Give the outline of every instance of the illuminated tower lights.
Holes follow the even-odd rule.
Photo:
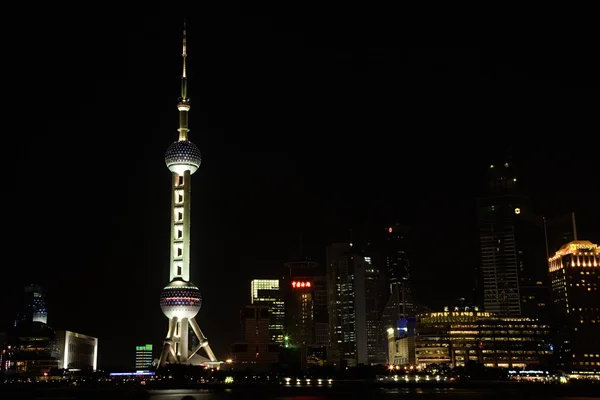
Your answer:
[[[179,115],[179,139],[170,145],[165,154],[165,162],[172,174],[172,195],[170,265],[170,282],[161,292],[160,305],[163,312],[169,320],[168,330],[158,365],[162,366],[166,363],[187,364],[199,364],[191,359],[203,348],[211,362],[216,362],[215,356],[198,324],[194,318],[200,310],[202,299],[200,291],[190,280],[190,214],[191,176],[201,165],[201,154],[197,146],[188,140],[188,113],[190,106],[187,95],[186,50],[186,30],[184,24],[182,57],[183,61],[181,95],[178,105]],[[198,339],[198,345],[189,351],[189,326]]]

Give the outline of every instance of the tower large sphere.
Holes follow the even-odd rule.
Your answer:
[[[165,162],[170,171],[182,175],[187,169],[192,174],[198,169],[201,163],[201,153],[197,146],[188,140],[175,141],[170,145],[165,154]]]
[[[185,281],[180,278],[175,278],[162,290],[160,298],[160,305],[165,317],[170,318],[177,317],[178,319],[195,317],[201,308],[202,297],[199,289],[193,283]]]

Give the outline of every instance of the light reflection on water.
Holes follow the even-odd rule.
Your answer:
[[[262,400],[337,400],[360,399],[368,400],[375,399],[385,400],[390,399],[408,400],[412,399],[425,400],[433,399],[438,400],[442,399],[495,400],[540,400],[555,399],[566,400],[566,397],[556,396],[546,391],[514,390],[500,390],[489,388],[485,389],[481,388],[464,389],[452,388],[420,388],[416,387],[408,388],[404,387],[394,388],[362,388],[354,387],[312,391],[308,390],[284,390],[273,388],[254,389],[238,388],[219,391],[195,390],[171,390],[155,391],[149,394],[148,400]]]
[[[398,395],[408,399],[417,398],[421,400],[431,399],[456,398],[484,399],[497,397],[487,397],[480,392],[463,391],[450,388],[374,388],[365,389],[353,387],[355,388],[341,388],[311,393],[310,389],[303,393],[297,390],[292,390],[286,394],[287,390],[267,389],[253,389],[247,390],[242,388],[230,389],[216,392],[197,390],[169,390],[151,391],[148,400],[229,400],[245,399],[294,400],[308,400],[377,399],[398,399]]]

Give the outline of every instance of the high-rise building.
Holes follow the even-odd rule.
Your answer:
[[[269,365],[278,362],[278,344],[271,342],[271,333],[269,329],[270,322],[268,306],[248,305],[241,311],[242,342],[233,343],[232,350],[232,359],[235,364],[245,364],[247,367],[254,368],[261,365]]]
[[[159,362],[161,366],[167,363],[192,364],[213,363],[217,362],[205,336],[194,318],[200,310],[202,299],[199,288],[190,281],[190,222],[191,200],[191,176],[201,165],[201,154],[196,145],[189,141],[188,113],[190,109],[190,100],[187,95],[186,32],[184,25],[182,57],[183,61],[181,95],[178,105],[179,115],[179,139],[169,146],[165,155],[165,162],[172,175],[171,202],[170,277],[170,282],[162,291],[160,301],[162,311],[169,320],[168,330]],[[189,342],[190,327],[198,339],[198,345],[192,349]],[[201,357],[197,354],[203,348],[208,358]]]
[[[135,355],[135,367],[136,371],[149,369],[152,365],[153,361],[153,344],[146,344],[144,345],[140,345],[136,346]]]
[[[368,266],[363,256],[352,251],[352,246],[348,243],[333,243],[327,247],[326,257],[327,261],[327,279],[329,322],[329,334],[328,361],[339,367],[354,366],[361,364],[368,365],[367,330],[366,314],[365,281],[364,274]]]
[[[325,272],[319,264],[307,259],[305,260],[286,262],[285,266],[289,269],[289,279],[285,279],[287,298],[289,298],[286,315],[286,327],[292,342],[297,341],[316,346],[326,346],[328,342],[328,319],[327,298],[327,283]],[[307,332],[300,337],[295,338],[294,332]],[[297,283],[307,282],[311,286],[298,286]],[[303,308],[298,305],[309,300],[309,303]],[[301,313],[302,308],[309,314]],[[308,296],[302,297],[305,293]]]
[[[267,306],[269,311],[269,317],[270,321],[269,326],[270,337],[272,342],[283,343],[284,333],[285,311],[285,304],[282,291],[280,287],[280,283],[279,279],[255,279],[251,281],[251,304]]]
[[[41,286],[32,284],[24,287],[24,307],[23,314],[21,319],[32,322],[41,322],[47,325],[46,291]]]
[[[363,278],[364,282],[365,319],[366,327],[367,351],[367,363],[370,365],[385,364],[386,360],[386,352],[384,338],[384,331],[382,319],[383,298],[382,296],[385,292],[385,275],[377,265],[372,256],[363,255],[362,260],[364,264]]]
[[[385,266],[386,279],[387,285],[387,295],[384,297],[385,301],[382,305],[383,317],[383,324],[387,326],[395,326],[398,320],[407,316],[414,316],[415,308],[412,296],[411,280],[410,276],[411,272],[411,264],[409,256],[409,236],[410,230],[408,226],[404,224],[396,223],[386,228],[384,237],[380,246],[381,250],[381,260]]]
[[[308,259],[286,262],[285,266],[289,271],[289,276],[282,281],[285,286],[286,308],[286,345],[299,347],[301,366],[312,365],[323,365],[326,359],[328,339],[327,285],[324,271],[319,264]]]
[[[403,224],[395,224],[385,229],[386,233],[384,244],[384,258],[387,271],[389,292],[392,293],[395,287],[399,286],[400,290],[410,295],[411,291],[410,278],[410,260],[408,256],[408,244],[409,227]]]
[[[482,304],[485,310],[504,317],[513,316],[524,316],[537,318],[546,316],[546,312],[549,292],[543,258],[545,254],[545,242],[542,219],[537,217],[532,210],[529,199],[520,189],[514,164],[510,161],[503,164],[489,166],[489,185],[486,196],[478,198],[478,223],[481,261],[477,273],[477,281],[478,303]]]
[[[383,239],[381,256],[387,273],[387,288],[381,316],[381,336],[385,351],[385,359],[396,364],[404,365],[410,362],[408,356],[400,356],[398,345],[403,349],[411,342],[410,348],[414,349],[414,334],[409,339],[407,330],[399,329],[400,325],[406,322],[408,318],[414,319],[416,311],[416,306],[413,299],[410,274],[411,274],[411,264],[409,254],[410,228],[404,224],[397,223],[385,228],[385,235]],[[388,343],[393,343],[392,348]]]
[[[599,287],[600,283],[600,249],[598,245],[586,240],[574,240],[562,246],[549,260],[549,271],[552,287],[553,298],[556,314],[555,327],[557,335],[555,342],[555,351],[558,367],[575,373],[581,371],[600,370],[600,301]]]
[[[288,282],[289,286],[287,299],[287,316],[286,320],[287,334],[291,344],[299,346],[309,346],[313,344],[314,340],[314,314],[313,310],[314,298],[314,286],[313,278],[309,276],[303,277],[290,278]]]

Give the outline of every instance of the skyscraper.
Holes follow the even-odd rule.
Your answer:
[[[279,279],[255,279],[251,281],[251,304],[256,305],[267,306],[269,313],[269,331],[272,342],[282,343],[284,335],[285,305]]]
[[[302,366],[313,365],[323,365],[326,359],[327,346],[329,339],[328,332],[327,287],[324,269],[318,263],[303,257],[295,261],[289,261],[284,264],[289,271],[289,277],[282,280],[284,286],[286,303],[286,345],[299,346]]]
[[[21,319],[31,322],[41,322],[47,325],[46,291],[38,285],[32,285],[34,284],[24,287],[24,310]]]
[[[333,243],[327,247],[327,282],[329,318],[329,331],[330,339],[327,353],[328,360],[339,367],[355,366],[368,363],[366,297],[365,282],[365,271],[369,265],[365,260],[363,256],[352,251],[352,246],[348,243]]]
[[[384,237],[382,258],[385,264],[387,275],[387,295],[382,314],[382,327],[380,335],[382,341],[386,343],[402,343],[404,347],[410,347],[410,354],[414,354],[414,330],[405,329],[408,325],[413,326],[415,321],[416,307],[412,297],[411,278],[411,264],[409,256],[409,240],[410,230],[408,226],[396,223],[386,228]],[[388,363],[407,364],[412,360],[408,355],[408,349],[406,356],[399,358],[395,349],[385,345]]]
[[[170,145],[165,154],[165,161],[168,168],[172,173],[172,189],[170,257],[170,282],[163,290],[160,297],[160,304],[163,312],[169,320],[169,327],[159,362],[160,366],[166,363],[199,364],[207,362],[217,362],[206,338],[194,318],[200,310],[202,300],[200,290],[190,280],[190,242],[191,176],[201,165],[201,153],[194,143],[188,140],[188,113],[190,109],[190,100],[187,95],[186,46],[186,30],[184,24],[182,57],[181,96],[178,103],[179,117],[179,139]],[[198,345],[190,350],[189,338],[190,327],[198,339]],[[197,352],[203,348],[209,360],[198,357]]]
[[[559,369],[566,369],[572,372],[583,371],[598,371],[600,367],[600,343],[598,339],[600,335],[600,249],[598,245],[586,240],[577,240],[577,235],[574,229],[575,240],[563,245],[549,260],[549,269],[556,314],[555,328],[557,333],[555,353],[557,357]]]
[[[365,263],[362,279],[365,281],[363,287],[364,291],[366,332],[367,344],[367,357],[369,365],[382,364],[386,363],[386,355],[384,339],[383,335],[384,331],[382,320],[383,299],[382,296],[385,292],[385,284],[384,275],[378,267],[371,256],[364,255],[361,260]]]
[[[545,266],[545,242],[542,219],[534,214],[529,199],[519,187],[515,166],[510,159],[506,163],[490,165],[488,169],[488,189],[486,195],[477,199],[480,252],[480,264],[477,270],[477,302],[482,303],[485,310],[505,317],[514,316],[543,317],[546,312],[548,290]]]
[[[400,291],[404,291],[408,294],[411,294],[410,279],[410,261],[408,256],[407,245],[409,230],[408,226],[401,224],[395,224],[386,229],[386,234],[384,244],[384,257],[386,268],[387,268],[389,292],[392,293],[395,286],[399,286]]]

